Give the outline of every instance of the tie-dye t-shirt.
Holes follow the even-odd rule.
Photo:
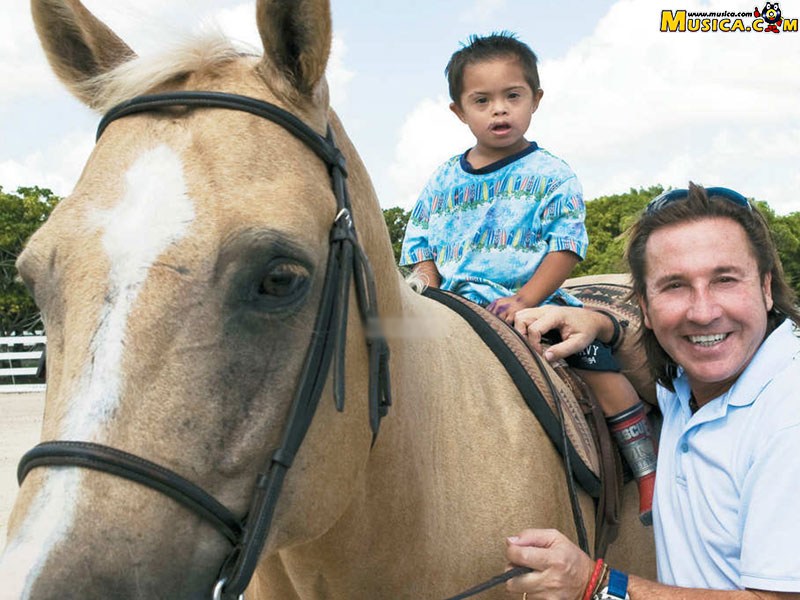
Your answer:
[[[575,174],[565,162],[532,142],[526,150],[480,169],[473,169],[467,161],[466,154],[453,157],[436,170],[424,188],[411,214],[404,238],[400,265],[408,265],[433,259],[442,278],[441,287],[483,305],[514,294],[530,279],[547,254],[554,251],[570,251],[584,259],[588,244],[582,188]],[[580,306],[580,302],[562,290],[558,290],[544,302]]]

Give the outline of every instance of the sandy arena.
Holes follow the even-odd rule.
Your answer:
[[[44,399],[44,393],[26,393],[22,394],[0,393],[0,550],[5,546],[7,524],[10,511],[17,493],[16,468],[21,456],[39,441]]]

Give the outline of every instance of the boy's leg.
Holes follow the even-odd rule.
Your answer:
[[[638,483],[640,499],[640,519],[644,525],[652,525],[652,504],[655,480],[656,460],[656,451],[645,408],[632,385],[625,376],[618,372],[600,371],[593,371],[578,369],[579,374],[590,387],[597,398],[604,413],[611,432]]]

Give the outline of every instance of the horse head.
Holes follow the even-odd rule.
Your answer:
[[[261,57],[244,54],[217,38],[188,41],[167,56],[143,60],[77,0],[32,0],[36,29],[53,70],[76,97],[101,113],[141,95],[233,94],[296,116],[314,140],[336,140],[315,148],[281,124],[239,108],[176,103],[110,118],[73,192],[62,201],[19,258],[18,268],[42,312],[48,339],[48,383],[42,439],[86,443],[94,448],[110,448],[147,461],[200,488],[240,521],[248,511],[260,474],[283,443],[298,387],[302,387],[324,300],[333,226],[343,217],[336,186],[353,192],[343,219],[359,225],[352,287],[348,279],[339,295],[363,301],[365,285],[381,289],[381,311],[393,313],[398,280],[387,233],[368,176],[330,107],[324,73],[332,40],[328,1],[257,1],[257,22],[265,53]],[[17,598],[208,597],[232,544],[205,519],[153,488],[98,470],[51,463],[26,473],[11,519],[0,574],[7,597]],[[341,366],[350,399],[340,415],[330,398],[333,377],[316,382],[326,390],[297,456],[276,458],[293,464],[276,504],[266,546],[267,554],[320,537],[346,509],[349,495],[365,469],[375,426],[375,407],[368,407],[370,322],[354,308],[343,316],[349,324]],[[340,148],[346,168],[320,156]],[[377,280],[371,281],[366,256],[371,258]]]

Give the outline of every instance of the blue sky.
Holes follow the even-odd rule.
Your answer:
[[[544,98],[527,136],[566,160],[582,179],[587,199],[654,184],[684,188],[690,179],[702,184],[732,186],[746,195],[766,200],[780,213],[800,211],[800,32],[661,33],[659,29],[661,10],[753,11],[751,0],[663,0],[594,0],[590,2],[529,0],[333,0],[335,47],[328,67],[333,102],[368,167],[383,207],[410,206],[435,165],[470,146],[469,132],[449,111],[443,68],[451,54],[470,34],[512,29],[538,53]],[[27,1],[0,0],[0,186],[9,191],[20,185],[40,185],[68,195],[91,149],[97,116],[71,98],[50,73],[32,28]],[[213,0],[92,0],[84,3],[142,55],[160,51],[171,38],[212,20],[235,39],[257,46],[253,1]],[[785,18],[800,19],[800,0],[780,2]]]

